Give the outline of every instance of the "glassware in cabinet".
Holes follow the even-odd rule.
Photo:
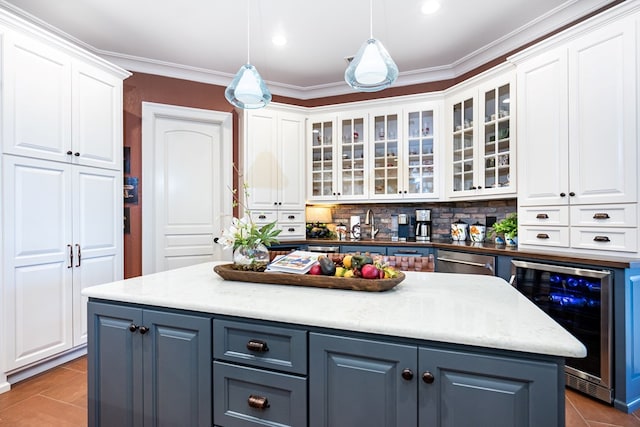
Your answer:
[[[365,123],[364,118],[349,118],[340,120],[341,127],[340,152],[341,157],[340,164],[341,173],[339,186],[340,190],[340,195],[346,197],[363,197],[366,193],[366,173],[365,169],[366,145]]]
[[[398,162],[399,150],[399,142],[398,138],[399,132],[398,114],[375,116],[373,120],[374,139],[373,150],[374,195],[385,195],[396,194],[400,191],[399,184],[399,166]]]
[[[410,194],[426,194],[433,193],[435,188],[434,173],[435,162],[434,153],[434,114],[433,110],[427,110],[423,111],[413,111],[408,113],[407,118],[408,119],[407,158],[405,173],[407,178],[406,191]]]
[[[453,175],[453,192],[472,190],[476,188],[474,184],[475,164],[474,135],[474,99],[470,98],[453,105]]]
[[[511,117],[510,110],[510,85],[508,84],[484,92],[484,188],[493,188],[506,187],[510,185],[511,167],[510,155],[511,149],[510,136]]]

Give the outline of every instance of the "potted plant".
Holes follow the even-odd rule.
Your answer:
[[[500,242],[496,237],[496,243],[505,243],[509,246],[517,246],[518,223],[517,222],[517,213],[513,213],[508,215],[503,219],[497,222],[491,227],[491,231],[492,235],[504,236],[504,242]]]

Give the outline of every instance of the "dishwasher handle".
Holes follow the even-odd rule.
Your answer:
[[[449,258],[441,257],[437,257],[437,260],[440,261],[460,264],[483,268],[487,269],[493,273],[494,273],[493,267],[488,263],[480,263],[462,260],[453,259]]]

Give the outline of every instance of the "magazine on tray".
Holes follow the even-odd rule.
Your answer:
[[[276,257],[267,267],[266,272],[281,272],[302,274],[306,274],[317,261],[318,256],[322,255],[321,253],[296,250],[289,254]]]

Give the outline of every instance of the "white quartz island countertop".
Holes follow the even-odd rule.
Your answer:
[[[84,296],[100,299],[273,321],[443,342],[566,357],[585,357],[587,348],[503,279],[491,276],[437,273],[407,272],[405,280],[394,288],[383,292],[370,292],[230,281],[225,281],[213,271],[214,263],[206,263],[91,287],[82,290]]]

